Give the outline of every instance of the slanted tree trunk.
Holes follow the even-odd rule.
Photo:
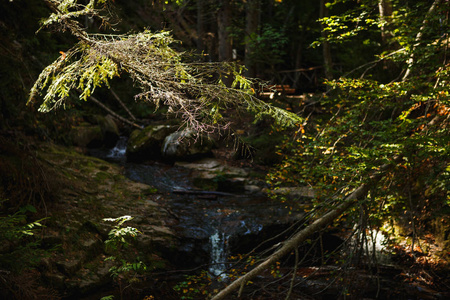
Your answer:
[[[246,6],[246,17],[245,40],[245,56],[244,63],[247,69],[246,74],[247,77],[256,77],[256,71],[257,67],[253,57],[255,38],[258,33],[259,22],[260,14],[260,0],[248,0]]]
[[[406,81],[410,74],[412,69],[412,67],[415,62],[415,55],[414,53],[421,40],[427,24],[430,17],[431,17],[435,10],[440,0],[435,0],[432,4],[427,12],[420,28],[416,36],[412,51],[411,52],[410,57],[407,62],[408,66],[402,79],[402,81]]]
[[[237,279],[230,284],[211,299],[214,300],[227,299],[228,295],[236,289],[240,288],[239,294],[241,294],[242,290],[246,283],[268,268],[283,257],[289,254],[293,251],[310,236],[326,227],[356,203],[357,203],[359,199],[365,198],[370,188],[379,182],[382,178],[384,174],[393,164],[387,164],[380,167],[380,171],[371,176],[370,184],[363,184],[352,192],[351,194],[344,198],[343,202],[335,208],[316,220],[291,238],[284,242],[283,246],[276,251],[265,260],[250,271]],[[398,156],[393,159],[393,163],[398,163],[402,158]]]

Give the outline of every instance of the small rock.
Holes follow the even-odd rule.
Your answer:
[[[46,272],[43,277],[49,284],[52,288],[59,290],[63,290],[65,287],[65,283],[66,277],[63,275],[59,273],[55,272]]]
[[[210,170],[214,169],[215,172],[221,165],[221,164],[217,159],[211,158],[203,158],[203,159],[193,162],[176,162],[175,165],[190,169],[201,170]]]
[[[257,194],[262,192],[262,190],[259,186],[255,185],[246,185],[245,184],[244,189],[247,194]]]
[[[57,262],[56,265],[59,270],[60,271],[70,277],[71,277],[80,269],[81,265],[81,260],[79,259],[74,259],[76,260],[61,261]]]

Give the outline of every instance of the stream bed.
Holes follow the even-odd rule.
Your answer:
[[[154,162],[139,164],[127,162],[125,157],[126,147],[126,139],[122,137],[114,148],[106,151],[98,150],[92,151],[91,155],[120,164],[124,169],[125,176],[134,181],[150,185],[156,189],[156,201],[170,213],[176,221],[171,227],[181,239],[178,257],[175,262],[178,267],[191,268],[201,265],[209,265],[208,270],[212,276],[225,276],[227,258],[230,254],[243,253],[250,251],[259,243],[288,227],[303,215],[290,214],[291,207],[287,204],[272,200],[262,193],[246,193],[234,192],[231,187],[226,191],[218,191],[198,190],[194,185],[192,175],[196,168],[187,168],[179,165]]]
[[[123,167],[125,176],[134,181],[144,183],[153,187],[155,191],[153,199],[171,215],[174,221],[169,226],[176,234],[179,240],[176,256],[171,255],[171,261],[179,269],[192,269],[200,266],[207,271],[210,277],[226,279],[228,275],[228,256],[240,253],[248,253],[259,244],[281,232],[303,217],[303,213],[292,213],[292,203],[282,203],[271,199],[260,192],[249,193],[231,189],[221,190],[199,190],[194,183],[195,167],[180,164],[168,164],[160,162],[152,162],[139,164],[127,162],[125,157],[126,139],[122,138],[113,149],[105,151],[95,150],[91,155],[119,164]],[[295,283],[297,293],[293,299],[302,299],[303,295],[309,299],[340,299],[342,295],[342,285],[335,282],[329,282],[329,278],[337,278],[357,289],[352,293],[363,296],[367,299],[445,299],[445,295],[429,289],[423,284],[404,281],[411,277],[391,261],[389,256],[383,255],[378,258],[382,264],[378,266],[376,276],[372,275],[373,271],[363,265],[356,269],[349,268],[344,270],[331,264],[323,265],[300,265]],[[342,240],[332,235],[321,237],[321,247],[333,250]],[[368,247],[380,253],[384,252],[383,236],[378,236],[373,246]],[[278,284],[278,288],[286,292],[289,288],[289,280]],[[292,263],[279,270],[281,274],[290,272],[292,268]],[[260,299],[285,299],[275,293],[272,297]],[[306,244],[305,251],[310,248]],[[275,278],[267,278],[272,282]]]

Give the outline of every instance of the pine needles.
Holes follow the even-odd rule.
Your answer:
[[[59,30],[68,30],[80,40],[73,48],[66,52],[61,52],[61,56],[43,70],[30,92],[29,103],[37,101],[37,94],[43,94],[43,100],[38,111],[47,112],[63,105],[73,89],[82,90],[79,98],[86,101],[94,92],[96,88],[104,86],[110,87],[112,79],[127,74],[132,78],[141,91],[134,99],[153,102],[157,108],[161,105],[168,106],[170,111],[183,120],[183,125],[198,131],[210,132],[227,128],[229,122],[222,113],[229,108],[244,108],[255,113],[257,118],[268,116],[272,117],[284,126],[292,126],[300,123],[301,119],[297,115],[270,105],[256,98],[252,88],[254,82],[241,75],[243,68],[231,63],[206,63],[196,62],[194,56],[189,53],[176,51],[173,47],[177,43],[168,32],[152,32],[148,30],[136,34],[118,35],[89,34],[84,31],[77,20],[81,15],[86,15],[99,17],[100,13],[94,7],[91,0],[85,7],[73,1],[61,1],[51,0],[54,12],[43,26],[56,25]],[[231,87],[223,83],[232,81]]]

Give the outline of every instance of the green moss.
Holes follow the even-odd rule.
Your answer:
[[[105,172],[101,171],[99,172],[95,175],[95,179],[98,181],[104,181],[108,179],[112,179],[111,178],[110,174],[109,174]]]
[[[208,178],[194,178],[193,183],[195,187],[200,189],[203,190],[213,191],[217,190],[218,186],[218,181],[215,180],[215,178],[210,179]]]
[[[142,194],[147,195],[154,194],[158,193],[158,189],[154,187],[150,187],[142,192],[144,193]]]

